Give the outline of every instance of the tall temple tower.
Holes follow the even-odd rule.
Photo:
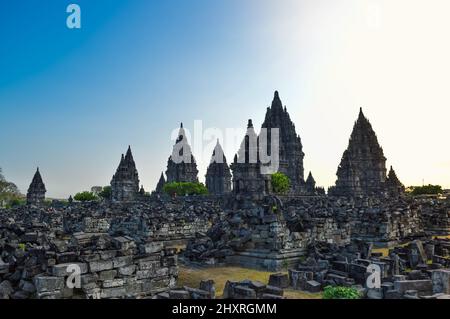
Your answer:
[[[27,204],[30,205],[36,205],[44,203],[45,199],[46,188],[39,171],[38,167],[37,170],[28,189],[27,196]]]
[[[304,157],[303,148],[300,137],[296,132],[295,126],[288,113],[286,107],[283,107],[278,91],[275,91],[274,97],[271,106],[267,110],[262,128],[267,130],[267,149],[266,154],[270,154],[271,148],[271,130],[276,128],[279,129],[279,167],[278,171],[288,176],[291,182],[291,189],[292,193],[304,193],[307,191],[305,186],[303,161]]]
[[[217,143],[214,149],[210,163],[206,175],[206,186],[210,194],[221,195],[231,192],[231,174],[230,169],[228,165],[222,147],[217,139]]]
[[[250,197],[254,199],[260,199],[266,194],[270,193],[270,176],[265,176],[261,174],[261,164],[259,160],[258,143],[258,138],[254,130],[252,120],[249,119],[246,134],[241,144],[239,151],[235,156],[231,168],[233,172],[233,193],[236,195],[241,195]]]
[[[139,179],[138,174],[131,150],[131,147],[129,147],[125,156],[122,154],[121,160],[116,172],[113,176],[111,182],[112,193],[111,196],[112,201],[120,202],[127,201],[132,201],[136,200],[139,194]]]
[[[198,171],[194,156],[192,154],[191,148],[186,137],[185,131],[182,122],[181,124],[177,140],[173,148],[172,155],[169,157],[167,167],[166,173],[167,179],[167,183],[176,182],[198,182]]]
[[[370,123],[363,113],[362,109],[360,109],[359,115],[352,132],[347,150],[344,153],[337,171],[337,177],[336,186],[330,189],[330,195],[345,196],[378,195],[387,194],[386,158],[381,147],[378,142],[377,137]]]

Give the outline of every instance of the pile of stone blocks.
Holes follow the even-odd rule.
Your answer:
[[[258,281],[246,280],[240,282],[234,281],[227,281],[224,290],[223,295],[223,299],[283,299],[284,292],[281,288],[269,285],[264,284]]]

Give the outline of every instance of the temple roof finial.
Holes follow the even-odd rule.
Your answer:
[[[183,123],[181,121],[180,128],[183,128]]]
[[[274,94],[274,98],[279,98],[279,92],[276,90]]]
[[[253,126],[252,119],[250,119],[248,120],[248,124],[247,128],[253,128]]]

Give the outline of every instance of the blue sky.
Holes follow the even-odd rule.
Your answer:
[[[336,169],[360,107],[364,108],[378,135],[389,164],[393,164],[404,184],[420,184],[423,180],[450,186],[450,154],[430,140],[446,133],[442,111],[447,115],[450,99],[442,80],[450,67],[446,58],[449,49],[439,40],[448,26],[444,15],[449,6],[437,0],[429,10],[409,4],[407,12],[388,1],[266,0],[194,0],[186,1],[110,0],[46,1],[0,1],[0,164],[7,178],[15,182],[25,193],[36,167],[40,167],[50,197],[64,197],[95,185],[107,185],[128,145],[132,146],[141,181],[147,190],[154,189],[172,148],[171,132],[183,121],[187,129],[192,129],[196,120],[203,120],[203,127],[216,127],[220,129],[245,127],[248,117],[259,127],[275,90],[279,90],[283,103],[287,105],[304,145],[306,173],[311,169],[319,184],[329,186],[334,182]],[[66,7],[70,3],[81,5],[82,29],[73,31],[66,27]],[[370,24],[371,13],[381,11],[381,26]],[[198,157],[201,175],[205,172],[208,155]],[[430,22],[427,28],[417,26],[416,19]],[[426,133],[413,133],[417,127],[426,127]],[[416,50],[421,42],[431,50]],[[230,149],[226,154],[230,162],[234,151]],[[415,82],[411,81],[410,71],[413,66]],[[425,155],[416,156],[421,147]]]

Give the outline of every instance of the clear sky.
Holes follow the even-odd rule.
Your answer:
[[[172,150],[172,132],[182,120],[186,129],[193,129],[195,120],[202,120],[203,128],[244,128],[250,117],[258,129],[274,93],[278,89],[302,139],[305,155],[305,172],[312,171],[319,185],[329,186],[334,183],[336,170],[361,106],[372,123],[390,165],[394,166],[400,179],[407,185],[435,183],[450,187],[449,106],[450,45],[448,41],[450,4],[447,0],[235,0],[70,0],[20,0],[0,2],[0,165],[9,180],[13,181],[25,192],[38,165],[50,197],[65,197],[95,185],[107,185],[129,143],[132,148],[142,184],[148,190],[153,190]],[[66,27],[66,8],[69,3],[78,3],[82,11],[82,29],[73,31]],[[213,144],[209,143],[203,155],[197,154],[202,182]],[[228,162],[236,150],[225,146]]]

